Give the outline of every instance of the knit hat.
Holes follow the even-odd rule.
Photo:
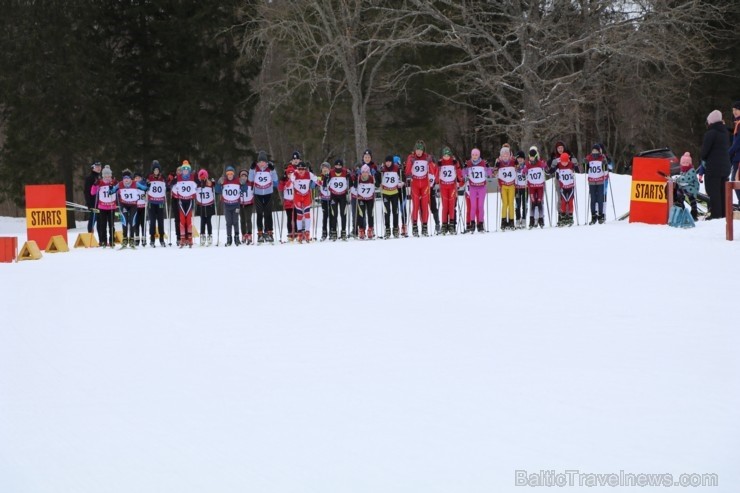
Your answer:
[[[188,160],[184,160],[183,159],[181,167],[182,166],[186,166],[186,164],[189,168],[190,166],[190,164]]]
[[[391,155],[387,155],[385,158],[384,162],[393,162],[393,156]]]
[[[735,101],[732,106],[733,109],[737,109],[740,110],[740,101]]]
[[[476,148],[473,148],[471,151],[471,158],[475,159],[474,155],[480,157],[480,150]]]
[[[566,153],[562,153],[559,158],[560,163],[565,164],[567,164],[570,160],[570,156]]]
[[[360,169],[361,171],[361,173],[370,173],[370,168],[367,164],[363,164]]]
[[[371,150],[369,149],[365,149],[364,153],[363,151],[363,156],[368,155],[368,156],[372,156]]]
[[[264,150],[260,150],[258,153],[257,160],[259,162],[267,162],[268,159],[267,154]]]
[[[393,158],[393,163],[396,164],[401,164],[401,157],[397,155],[394,155]]]
[[[103,177],[105,177],[110,178],[112,175],[112,171],[109,165],[105,165],[105,167],[103,168],[101,173]]]
[[[161,172],[161,167],[159,162],[158,160],[154,160],[152,161],[151,170],[153,173],[154,169],[159,169]]]
[[[524,151],[520,150],[516,153],[516,158],[519,159],[519,158],[524,159],[526,158]]]
[[[415,150],[425,150],[425,144],[423,140],[419,139],[415,144]]]
[[[305,169],[307,166],[305,162],[301,160],[301,161],[298,162],[296,167],[299,169]]]
[[[344,164],[342,159],[336,159],[334,162],[334,166],[343,166]]]
[[[532,157],[539,157],[538,148],[534,145],[529,148],[529,155]]]
[[[136,178],[136,177],[143,178],[142,172],[136,171],[133,173],[133,177]]]
[[[500,156],[503,156],[507,154],[509,155],[511,154],[511,150],[508,144],[504,144],[501,149],[500,152]]]
[[[443,147],[442,150],[441,154],[444,156],[452,156],[452,153],[449,147]]]
[[[600,153],[604,152],[603,151],[601,144],[597,143],[595,143],[592,147],[592,151],[595,150],[599,152]]]
[[[686,171],[692,167],[693,167],[693,161],[691,156],[689,152],[685,152],[680,159],[680,165],[681,171]]]
[[[128,169],[124,169],[122,172],[122,178],[127,178],[131,179],[132,177],[132,172]]]
[[[299,151],[294,151],[292,154],[291,160],[300,159],[301,159],[301,155]]]
[[[239,172],[239,176],[246,175],[244,176],[248,176],[249,172],[247,169],[241,169]]]
[[[94,161],[96,162],[91,163],[91,169],[95,168],[97,166],[101,166],[101,163],[98,161]]]
[[[708,115],[707,120],[707,124],[710,125],[721,122],[722,120],[722,115],[720,111],[718,110],[714,110]]]
[[[235,172],[235,168],[233,166],[229,165],[225,167],[225,172],[230,172],[228,171]]]
[[[198,179],[201,180],[207,180],[208,178],[208,173],[206,169],[202,169],[198,171]]]
[[[289,164],[286,168],[286,173],[291,173],[295,171],[295,166],[294,166],[291,164]]]
[[[331,168],[329,162],[325,161],[323,162],[322,162],[320,166],[322,169],[325,168]]]
[[[189,173],[192,169],[191,165],[190,164],[186,159],[180,167],[180,169],[183,173],[187,172]]]

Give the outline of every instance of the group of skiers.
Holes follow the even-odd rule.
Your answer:
[[[122,226],[122,248],[146,245],[146,221],[149,221],[149,246],[164,245],[164,217],[173,217],[178,247],[193,246],[193,217],[200,217],[200,243],[207,246],[213,243],[213,217],[217,212],[217,202],[221,202],[226,228],[226,246],[259,243],[274,243],[276,221],[280,230],[285,223],[288,241],[307,242],[312,240],[312,206],[317,198],[322,210],[321,239],[375,239],[376,192],[380,194],[383,212],[384,238],[414,236],[429,236],[429,214],[434,218],[436,234],[457,234],[459,220],[464,216],[466,226],[460,228],[462,233],[484,232],[488,179],[497,179],[500,192],[501,230],[544,227],[545,182],[548,176],[554,177],[558,196],[558,226],[573,225],[575,190],[575,172],[580,172],[580,164],[560,141],[548,159],[542,158],[536,146],[514,153],[508,144],[503,145],[492,164],[484,160],[479,149],[473,149],[468,159],[461,161],[454,156],[449,147],[444,147],[437,161],[427,152],[425,143],[419,139],[404,163],[399,155],[388,155],[381,165],[376,164],[369,149],[364,152],[361,163],[354,169],[347,168],[341,159],[321,164],[316,175],[295,151],[280,178],[263,150],[248,170],[227,165],[222,176],[215,180],[205,168],[195,172],[187,159],[173,172],[165,176],[158,161],[153,161],[149,175],[123,170],[120,182],[115,179],[109,166],[100,169],[100,163],[93,163],[91,176],[85,184],[87,205],[93,213],[87,230],[92,231],[96,220],[100,246],[114,246],[114,213],[119,210]],[[608,159],[601,145],[596,143],[583,163],[587,177],[591,223],[604,223]],[[285,214],[272,210],[272,196],[278,191]],[[252,215],[256,215],[256,234],[253,238]],[[457,200],[464,194],[464,206]]]

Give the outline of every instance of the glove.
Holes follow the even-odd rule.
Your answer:
[[[268,161],[268,167],[271,171],[275,169],[274,163],[270,161],[269,163]]]
[[[255,168],[256,170],[256,162],[252,162],[251,167],[250,165],[250,169],[254,170]]]
[[[409,178],[407,178],[406,181],[406,187],[409,188],[411,187],[412,180]]]
[[[218,181],[218,184],[223,185],[224,181],[224,178],[222,177],[220,177]]]

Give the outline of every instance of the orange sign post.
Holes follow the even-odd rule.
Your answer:
[[[669,211],[669,199],[666,189],[666,178],[661,173],[667,176],[670,172],[670,161],[666,159],[637,157],[633,159],[630,211],[629,221],[653,224],[667,224]]]
[[[66,243],[67,237],[66,192],[64,185],[29,185],[25,186],[27,234],[29,241],[35,241],[39,245],[47,245],[53,236],[61,235]]]

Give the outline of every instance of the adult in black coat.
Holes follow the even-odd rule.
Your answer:
[[[91,188],[96,183],[100,176],[101,168],[100,162],[95,162],[91,164],[91,173],[85,178],[83,191],[85,199],[86,205],[89,208],[94,208],[96,205],[96,196],[91,194]],[[95,214],[90,213],[87,228],[88,233],[92,233],[95,219]]]
[[[731,165],[729,157],[729,133],[722,119],[722,113],[718,110],[714,110],[708,115],[707,120],[708,129],[704,136],[700,155],[705,167],[705,188],[710,200],[708,219],[725,218],[725,187],[730,171]]]

